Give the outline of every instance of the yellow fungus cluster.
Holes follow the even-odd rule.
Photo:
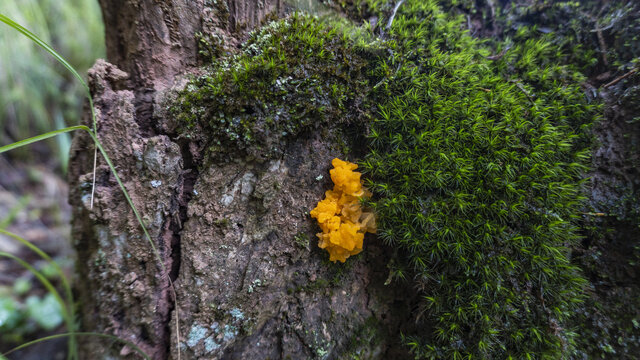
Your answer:
[[[375,215],[370,212],[363,212],[360,202],[362,196],[370,196],[367,190],[362,187],[361,173],[353,171],[358,165],[335,158],[332,162],[334,169],[330,170],[331,179],[334,183],[334,189],[326,191],[325,196],[309,214],[317,220],[323,232],[317,234],[319,241],[319,247],[328,251],[332,262],[338,261],[345,262],[349,256],[358,254],[362,251],[364,235],[367,232],[376,233]]]

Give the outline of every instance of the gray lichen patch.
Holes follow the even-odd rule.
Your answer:
[[[208,329],[200,325],[196,324],[194,324],[191,329],[188,335],[187,341],[186,342],[187,346],[191,347],[195,347],[200,341],[204,339],[208,332]]]
[[[246,327],[244,326],[252,320],[246,317],[244,312],[240,309],[236,307],[226,311],[220,307],[212,304],[210,307],[213,311],[210,318],[200,317],[197,320],[190,328],[186,340],[179,346],[186,352],[191,353],[198,357],[214,355],[216,352],[232,346],[235,340]]]
[[[223,195],[221,200],[221,204],[226,207],[230,206],[237,196],[239,201],[246,201],[253,192],[256,181],[256,176],[250,171],[244,174],[239,178],[232,182],[230,186],[225,187],[225,191]]]

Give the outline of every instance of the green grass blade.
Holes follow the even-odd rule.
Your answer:
[[[0,147],[0,153],[15,149],[26,145],[47,139],[56,136],[60,134],[66,133],[77,130],[81,130],[90,131],[89,127],[82,125],[74,126],[52,131],[19,141]]]
[[[37,270],[28,263],[17,256],[4,252],[0,252],[0,257],[5,257],[13,260],[20,264],[23,267],[33,274],[54,297],[59,304],[63,313],[62,315],[68,330],[74,332],[75,330],[75,320],[72,316],[67,306],[58,292],[55,288],[42,273]],[[70,337],[68,348],[70,358],[77,358],[77,346],[75,337]],[[73,302],[68,306],[73,307]]]
[[[88,87],[84,80],[77,72],[67,61],[45,42],[38,37],[27,29],[22,26],[0,12],[0,21],[6,24],[24,35],[48,52],[70,72],[78,79],[85,88],[88,93],[89,91]]]
[[[112,172],[128,203],[134,213],[137,220],[140,224],[145,235],[157,259],[160,264],[162,270],[166,273],[166,268],[163,261],[144,224],[142,218],[134,204],[131,198],[118,175],[114,166],[101,144],[93,133],[89,131],[89,135],[93,138],[96,146],[103,156],[108,166]]]
[[[146,237],[163,271],[166,272],[166,268],[163,261],[144,224],[142,218],[118,175],[116,170],[108,155],[95,135],[87,126],[81,125],[73,126],[58,130],[53,131],[26,139],[1,147],[0,148],[0,153],[1,153],[55,136],[77,130],[84,130],[90,135],[99,151],[103,156],[107,164],[114,176],[119,186],[123,192],[128,203],[132,209],[137,220],[141,226]]]
[[[0,257],[5,257],[13,260],[17,262],[26,269],[30,272],[36,276],[36,277],[43,285],[55,298],[61,306],[61,308],[65,313],[64,317],[68,317],[69,315],[67,311],[66,306],[63,300],[58,292],[55,288],[44,275],[28,263],[20,258],[12,254],[6,252],[0,251]]]
[[[119,186],[123,192],[128,203],[132,209],[137,220],[140,224],[146,237],[148,240],[152,248],[157,259],[160,263],[162,270],[166,272],[166,269],[158,251],[149,234],[136,207],[118,175],[116,170],[108,155],[95,135],[87,126],[81,125],[73,126],[58,130],[53,131],[26,139],[1,147],[0,148],[0,153],[4,152],[33,143],[47,139],[60,134],[71,132],[77,130],[84,130],[91,136],[96,146],[103,156],[108,166],[112,172]]]
[[[27,29],[0,12],[0,21],[3,22],[14,29],[18,31],[44,49],[49,53],[69,71],[74,77],[78,79],[84,88],[89,104],[93,126],[93,132],[97,133],[96,117],[90,90],[88,86],[84,80],[74,68],[59,54],[49,45]],[[94,164],[91,203],[93,206],[93,193],[95,189],[95,178],[97,154],[97,149],[94,152]]]
[[[30,249],[40,256],[43,259],[53,266],[55,271],[59,276],[67,293],[67,297],[68,301],[72,302],[73,300],[70,286],[66,277],[64,273],[58,264],[48,255],[39,248],[23,238],[11,232],[7,231],[3,229],[0,229],[0,233],[12,238]]]
[[[93,193],[95,190],[95,185],[97,150],[99,149],[113,174],[118,184],[123,192],[128,203],[132,209],[136,218],[141,226],[146,237],[158,261],[163,272],[168,275],[166,267],[158,251],[147,230],[137,209],[134,205],[126,189],[120,179],[110,159],[101,145],[97,138],[97,129],[95,111],[90,91],[85,81],[71,65],[49,45],[27,29],[6,16],[0,13],[0,20],[6,24],[24,35],[48,52],[80,81],[86,91],[93,124],[93,132],[87,126],[74,126],[50,132],[1,147],[0,148],[0,153],[55,136],[77,130],[83,130],[87,131],[94,141],[95,146],[94,159],[93,181],[91,201],[91,208],[93,205]],[[175,304],[176,318],[176,331],[177,343],[180,344],[178,307],[176,294],[174,284],[169,277],[169,282],[172,290]],[[178,359],[180,359],[180,351],[178,348]]]
[[[45,341],[66,337],[71,336],[90,336],[106,338],[112,340],[122,343],[128,346],[143,357],[146,360],[151,360],[151,357],[144,352],[143,350],[133,343],[131,342],[112,335],[90,332],[71,332],[69,333],[57,334],[45,337],[40,338],[26,343],[12,349],[5,353],[0,355],[6,356],[14,352],[35,344]]]
[[[180,335],[179,328],[180,320],[178,307],[177,296],[173,282],[170,277],[166,267],[139,213],[131,198],[118,175],[116,170],[108,155],[97,138],[95,134],[85,127],[85,129],[92,138],[97,148],[103,156],[115,178],[142,229],[150,245],[163,273],[167,275],[174,300],[174,309],[176,316],[176,343],[180,345]],[[181,353],[179,345],[178,348],[178,360],[181,360]]]

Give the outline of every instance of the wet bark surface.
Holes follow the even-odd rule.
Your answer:
[[[285,359],[340,358],[352,352],[376,358],[397,357],[400,325],[412,323],[409,312],[411,299],[402,285],[383,285],[388,276],[388,250],[373,238],[366,239],[365,252],[343,264],[332,264],[316,245],[316,228],[308,213],[331,185],[328,174],[331,159],[342,154],[334,142],[315,134],[305,134],[289,143],[282,157],[265,162],[246,161],[241,157],[222,164],[201,164],[202,155],[189,141],[171,134],[165,102],[174,90],[184,86],[184,75],[197,68],[196,31],[204,31],[221,36],[233,47],[247,32],[267,16],[282,16],[287,8],[278,0],[213,2],[176,0],[168,1],[135,0],[131,1],[101,1],[106,29],[108,61],[98,61],[88,74],[97,116],[98,136],[145,223],[163,264],[159,263],[112,173],[101,158],[98,162],[94,203],[91,207],[93,147],[89,136],[79,134],[74,139],[69,170],[74,245],[78,254],[76,286],[84,330],[109,333],[136,344],[155,359],[177,358],[179,350],[182,359],[241,359],[258,358]],[[84,358],[136,358],[131,349],[120,344],[94,339],[84,342],[81,350]],[[179,316],[178,335],[170,281],[175,283]]]

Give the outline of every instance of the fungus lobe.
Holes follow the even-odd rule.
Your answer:
[[[338,261],[345,262],[349,256],[358,254],[362,251],[365,232],[376,233],[375,215],[370,212],[363,211],[360,200],[364,196],[370,196],[369,192],[362,186],[361,173],[353,171],[359,166],[352,163],[335,158],[332,162],[334,169],[330,170],[331,179],[334,183],[334,189],[326,191],[325,196],[309,214],[317,220],[322,232],[317,234],[319,241],[319,247],[328,251],[332,262]]]

